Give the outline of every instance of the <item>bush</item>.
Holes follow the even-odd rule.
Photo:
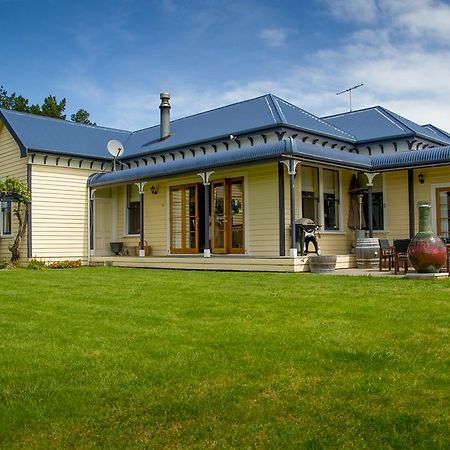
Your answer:
[[[57,269],[76,268],[81,267],[81,260],[65,260],[63,261],[59,261],[49,264],[49,267],[53,269]]]
[[[30,259],[27,266],[25,267],[28,269],[36,270],[40,270],[46,268],[45,262],[36,258],[31,258],[33,259]]]
[[[8,263],[6,259],[4,258],[0,258],[0,269],[3,269],[7,267],[8,265]]]

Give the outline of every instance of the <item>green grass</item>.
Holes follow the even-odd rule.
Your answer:
[[[428,281],[291,274],[214,273],[103,268],[83,268],[57,271],[12,270],[0,272],[0,447],[6,449],[119,448],[221,448],[318,449],[325,448],[448,449],[449,445],[449,327],[450,281]]]

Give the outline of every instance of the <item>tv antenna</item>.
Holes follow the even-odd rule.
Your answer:
[[[358,88],[363,86],[364,85],[363,83],[349,88],[340,92],[336,93],[336,95],[340,95],[345,93],[348,92],[349,94],[349,98],[350,110],[348,111],[352,112],[352,90],[354,90]]]
[[[119,161],[116,159],[123,155],[124,151],[123,144],[119,141],[114,139],[107,142],[107,149],[110,154],[112,155],[113,159],[113,170],[115,173],[116,169],[116,163],[119,162],[123,167],[123,163]]]

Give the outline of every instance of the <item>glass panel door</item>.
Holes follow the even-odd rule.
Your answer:
[[[221,180],[212,182],[212,212],[213,218],[212,225],[212,249],[214,253],[226,253],[226,227],[227,223],[226,200],[226,185],[225,180]]]
[[[212,249],[213,253],[244,253],[244,234],[244,194],[243,179],[237,179],[217,180],[212,183]]]
[[[198,184],[177,186],[171,188],[170,193],[170,210],[171,232],[171,253],[198,253]]]
[[[436,189],[436,197],[437,225],[437,234],[441,237],[449,238],[450,236],[449,231],[450,233],[450,186],[445,188],[440,188]]]
[[[235,253],[244,253],[244,193],[243,180],[230,180],[230,221],[229,219],[230,227],[230,252]]]

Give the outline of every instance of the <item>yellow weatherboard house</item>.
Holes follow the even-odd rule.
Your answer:
[[[337,268],[355,266],[354,245],[357,233],[381,239],[411,238],[417,230],[416,202],[430,201],[433,230],[441,237],[449,238],[450,182],[450,134],[432,125],[419,125],[380,106],[324,117],[318,117],[271,94],[233,104],[180,119],[170,121],[170,94],[162,93],[160,106],[161,120],[160,125],[133,132],[81,124],[0,109],[0,177],[13,176],[28,184],[32,197],[27,232],[21,251],[23,259],[35,257],[48,262],[80,258],[84,264],[107,264],[134,267],[169,267],[187,269],[298,271],[308,270],[303,231],[297,225],[305,219],[320,231],[319,247],[322,255],[337,255]],[[1,202],[0,257],[9,257],[8,247],[16,230],[10,202]]]

